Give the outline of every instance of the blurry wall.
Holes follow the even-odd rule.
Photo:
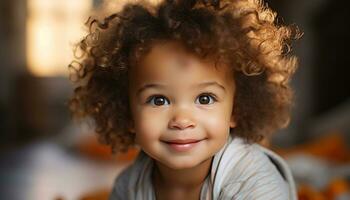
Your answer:
[[[66,71],[67,67],[73,56],[72,48],[74,43],[80,39],[84,30],[84,23],[87,18],[85,12],[87,16],[92,4],[97,5],[102,1],[96,0],[79,0],[85,4],[69,1],[16,0],[12,1],[0,1],[0,41],[1,45],[0,58],[1,67],[0,80],[0,121],[2,138],[0,144],[0,148],[6,148],[17,145],[27,143],[41,137],[49,137],[53,135],[58,134],[67,126],[71,123],[69,114],[66,103],[72,91],[71,85],[67,78]],[[56,71],[49,69],[55,67],[59,69],[57,74],[34,73],[29,67],[43,67],[43,71]],[[30,8],[36,12],[29,12]],[[29,29],[32,35],[27,34]],[[50,61],[51,63],[39,61]],[[34,4],[36,9],[32,9]],[[38,29],[33,31],[33,27]],[[76,30],[81,30],[80,33]]]
[[[1,45],[0,52],[0,120],[1,131],[2,138],[0,144],[2,146],[8,143],[14,135],[16,123],[14,113],[12,112],[15,106],[11,102],[13,96],[15,80],[19,74],[25,73],[25,29],[26,7],[26,0],[14,0],[12,1],[0,1],[0,43]]]
[[[295,95],[296,99],[294,108],[292,114],[292,120],[290,126],[275,137],[276,142],[287,145],[300,142],[333,132],[340,132],[348,137],[350,143],[350,85],[348,76],[350,73],[350,69],[347,55],[350,43],[348,39],[350,35],[348,26],[346,20],[350,18],[350,14],[347,9],[345,0],[338,1],[324,0],[311,0],[309,1],[297,0],[290,1],[270,0],[271,6],[275,6],[280,15],[287,24],[296,24],[304,34],[302,38],[294,44],[294,51],[299,57],[299,61],[300,65],[292,81],[292,85],[295,89]]]

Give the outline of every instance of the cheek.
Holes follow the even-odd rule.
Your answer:
[[[229,129],[229,122],[228,117],[226,112],[221,109],[216,109],[212,111],[212,112],[200,115],[199,114],[199,118],[198,118],[202,125],[204,129],[206,129],[207,132],[209,137],[211,137],[221,135],[225,135],[228,133]]]
[[[147,141],[151,141],[155,139],[159,139],[159,138],[162,133],[163,128],[164,130],[164,124],[167,118],[163,116],[162,113],[156,111],[152,109],[140,109],[135,116],[135,121],[136,141],[138,143],[147,140]]]

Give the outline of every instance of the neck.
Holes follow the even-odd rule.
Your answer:
[[[213,157],[211,157],[198,165],[192,168],[176,170],[168,167],[156,161],[155,162],[153,177],[153,182],[157,185],[162,187],[173,188],[184,188],[189,189],[200,188],[204,182],[204,181],[209,173],[211,168],[211,164]]]

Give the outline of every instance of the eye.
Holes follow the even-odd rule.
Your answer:
[[[168,105],[170,104],[169,100],[165,97],[160,95],[155,95],[157,96],[152,96],[148,99],[147,103],[149,103],[156,106]]]
[[[211,104],[217,101],[213,94],[201,94],[201,95],[197,97],[196,102],[196,103],[203,104]]]

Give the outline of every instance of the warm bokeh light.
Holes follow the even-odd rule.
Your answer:
[[[142,0],[103,0],[103,4],[101,6],[101,10],[98,10],[98,13],[95,13],[97,17],[98,16],[107,16],[111,14],[119,11],[128,3],[136,3],[139,1],[144,1]],[[165,0],[146,0],[146,2],[156,5],[164,1]]]
[[[67,66],[73,58],[72,47],[74,43],[78,42],[84,32],[84,23],[86,20],[92,7],[92,0],[28,0],[28,10],[26,43],[27,60],[29,71],[36,76],[52,76],[67,75]]]

